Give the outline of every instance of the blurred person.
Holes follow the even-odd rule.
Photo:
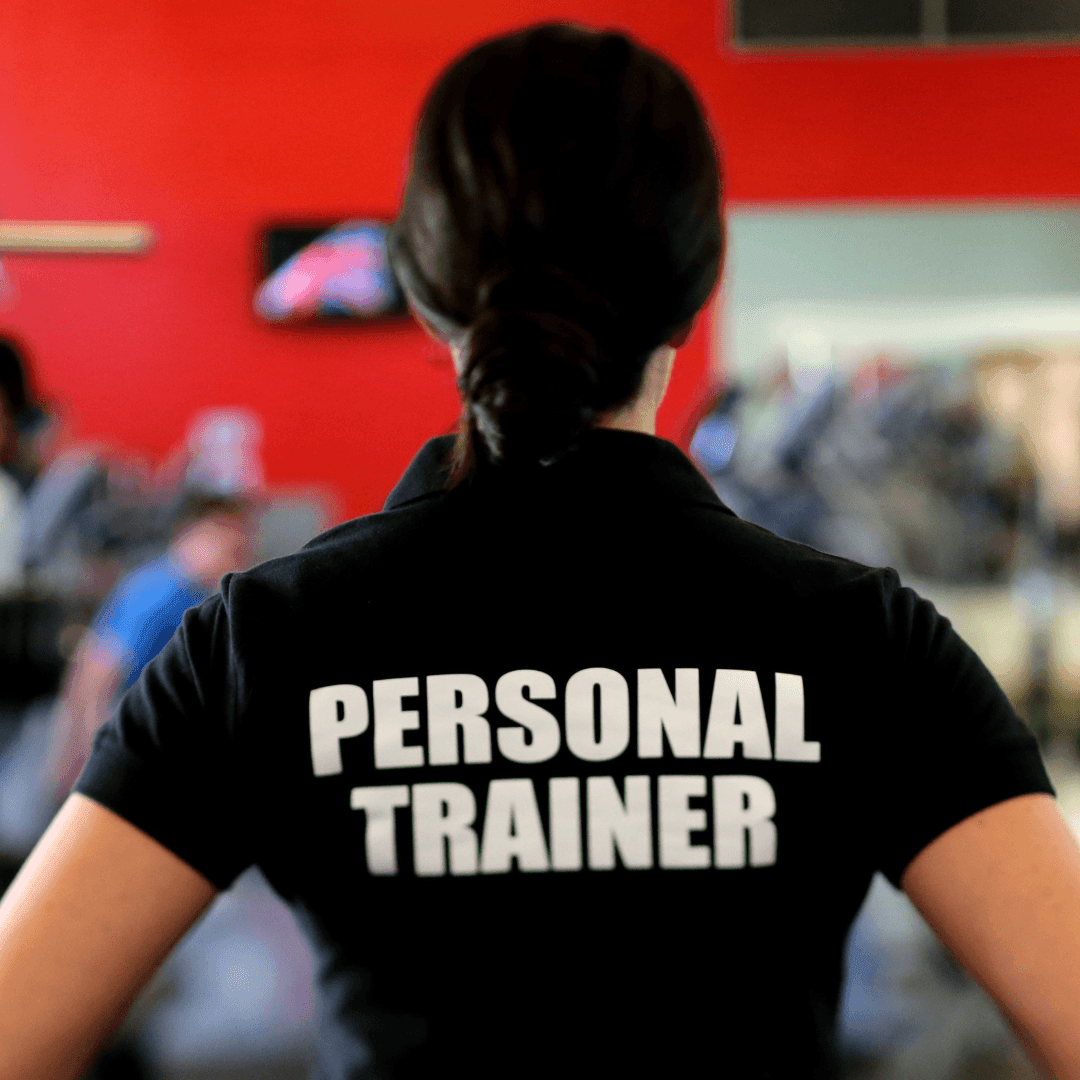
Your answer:
[[[51,771],[57,791],[66,795],[88,756],[92,737],[109,716],[118,696],[135,683],[145,666],[161,651],[180,625],[184,612],[214,593],[225,574],[247,567],[253,553],[254,503],[241,494],[225,495],[196,490],[185,495],[175,536],[166,553],[126,576],[109,596],[80,643],[72,660],[58,715],[58,728],[52,753]]]
[[[180,490],[174,514],[173,537],[166,551],[123,578],[106,599],[79,645],[69,667],[54,733],[50,769],[58,794],[66,795],[89,753],[91,739],[112,710],[118,697],[136,682],[144,667],[161,651],[180,625],[184,612],[216,591],[223,576],[251,564],[258,509],[264,482],[259,447],[262,425],[247,409],[207,409],[193,419],[184,443],[168,467],[176,472]]]
[[[47,416],[43,409],[34,401],[29,382],[28,365],[24,347],[15,339],[0,335],[0,465],[6,473],[15,479],[24,490],[30,486],[41,468],[40,450],[36,436],[47,423]]]
[[[318,950],[324,1021],[318,1076],[428,1077],[455,1068],[475,1076],[685,1075],[705,1067],[743,1078],[836,1076],[833,1030],[844,938],[876,868],[903,886],[952,951],[992,994],[1053,1076],[1080,1077],[1080,855],[1056,808],[1035,744],[984,667],[931,606],[881,572],[781,540],[731,515],[685,456],[653,434],[675,353],[716,284],[723,249],[717,153],[694,93],[668,63],[620,34],[546,25],[480,44],[444,72],[425,103],[391,255],[415,311],[453,352],[463,401],[459,435],[428,442],[389,497],[385,512],[336,528],[297,555],[224,580],[220,595],[195,608],[100,732],[72,796],[0,906],[0,1078],[70,1078],[148,975],[219,890],[254,863],[298,912]]]
[[[29,386],[28,367],[23,347],[13,338],[0,336],[0,592],[7,592],[21,587],[23,577],[23,527],[25,495],[40,469],[40,464],[33,435],[46,421],[45,413],[34,403]]]
[[[0,334],[0,889],[10,881],[20,860],[40,834],[48,820],[39,820],[34,809],[38,795],[35,767],[43,757],[49,722],[48,717],[64,665],[56,644],[61,614],[54,598],[35,595],[29,587],[26,572],[26,530],[32,517],[28,497],[42,468],[41,435],[51,427],[46,412],[35,403],[27,351],[17,339]]]
[[[142,537],[128,535],[125,528],[116,529],[112,520],[116,508],[110,505],[113,468],[96,447],[73,444],[60,416],[33,401],[27,351],[17,339],[0,336],[0,590],[22,591],[24,602],[36,606],[39,613],[81,607],[82,599],[95,595],[103,554],[137,544]]]

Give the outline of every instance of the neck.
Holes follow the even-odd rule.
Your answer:
[[[665,345],[655,350],[650,356],[643,373],[641,388],[636,396],[618,409],[602,414],[598,419],[596,427],[631,431],[655,436],[658,411],[666,392],[673,366],[675,351],[671,346]]]
[[[666,392],[672,371],[675,355],[675,348],[667,344],[660,346],[651,353],[644,369],[639,393],[628,402],[616,409],[600,415],[596,423],[596,427],[631,431],[655,436],[658,411]],[[459,346],[451,344],[450,348],[456,373],[460,374],[463,364],[462,352]]]

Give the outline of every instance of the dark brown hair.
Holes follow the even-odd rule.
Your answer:
[[[479,45],[454,63],[434,85],[421,114],[403,207],[391,235],[391,260],[419,315],[461,352],[462,415],[451,483],[490,463],[535,463],[562,453],[605,411],[626,403],[637,393],[649,354],[688,326],[717,281],[723,248],[718,157],[700,105],[682,76],[667,62],[622,35],[562,25],[542,25]]]

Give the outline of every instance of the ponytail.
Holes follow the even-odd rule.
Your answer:
[[[532,464],[549,461],[572,446],[602,412],[635,394],[648,353],[635,355],[620,331],[613,306],[549,263],[526,273],[500,267],[480,284],[478,312],[463,339],[459,384],[463,406],[450,480],[455,485],[479,464]]]

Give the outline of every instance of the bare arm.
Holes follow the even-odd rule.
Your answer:
[[[98,1045],[118,1023],[137,992],[215,895],[216,888],[194,869],[130,823],[78,793],[69,798],[0,903],[0,1080],[67,1080],[78,1076]]]
[[[903,875],[902,886],[948,948],[996,1000],[1018,1032],[1033,1060],[1057,1080],[1080,1080],[1080,850],[1050,796],[1030,794],[993,806],[963,821],[936,839],[913,860]]]

